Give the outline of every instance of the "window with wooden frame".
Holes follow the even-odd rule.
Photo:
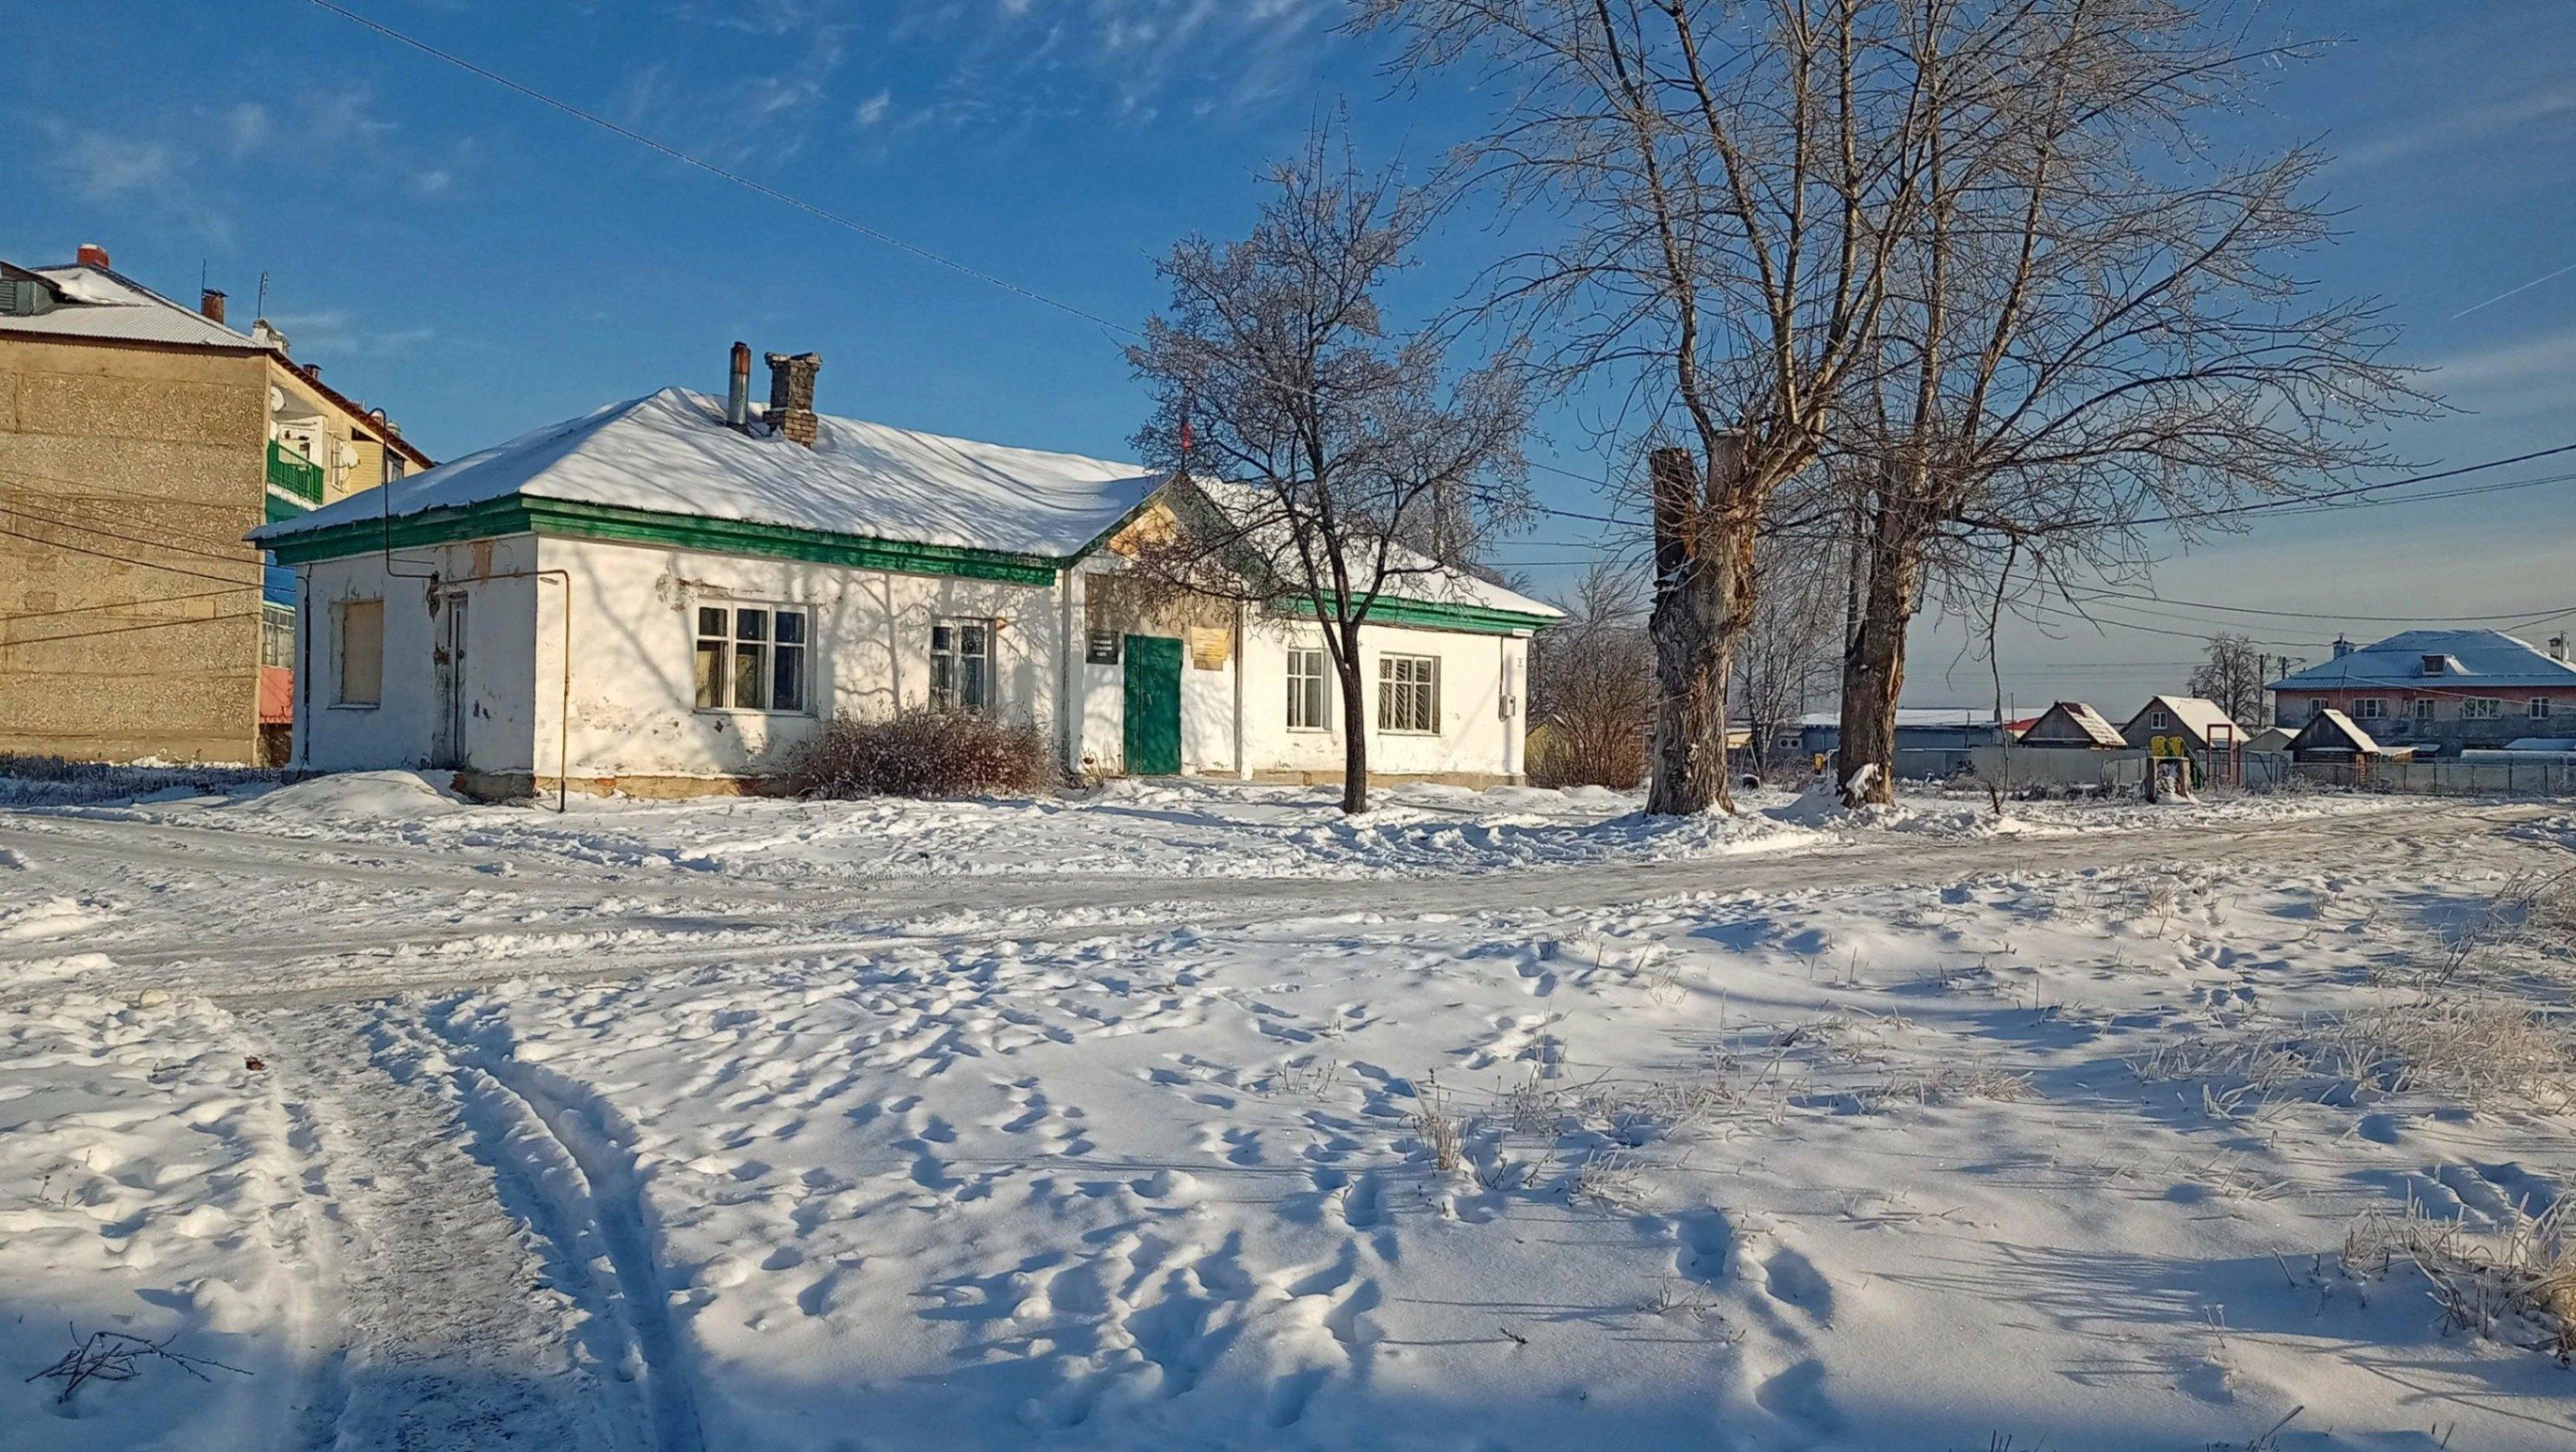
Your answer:
[[[931,633],[931,701],[936,708],[990,715],[998,703],[993,657],[994,622],[987,619],[945,619],[934,622]]]
[[[336,666],[334,704],[341,707],[372,708],[381,705],[383,668],[383,602],[381,598],[344,600],[333,605]]]
[[[695,644],[695,705],[702,710],[740,710],[800,714],[808,710],[809,613],[801,609],[764,606],[699,606]]]
[[[1319,648],[1290,648],[1286,653],[1287,729],[1294,731],[1324,731],[1330,728],[1330,677],[1326,650]]]
[[[1383,732],[1433,735],[1439,728],[1438,682],[1439,660],[1435,657],[1388,654],[1380,656],[1377,726]]]

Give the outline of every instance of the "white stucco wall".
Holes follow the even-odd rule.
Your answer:
[[[1367,702],[1369,768],[1374,774],[1517,776],[1524,770],[1521,699],[1526,683],[1527,637],[1370,625],[1362,631],[1362,679]],[[1293,645],[1322,649],[1322,633],[1317,626],[1254,619],[1241,631],[1241,646],[1222,671],[1199,671],[1183,645],[1183,770],[1199,774],[1302,772],[1338,775],[1344,763],[1337,682],[1327,730],[1290,730],[1287,725],[1286,651]],[[1388,653],[1429,656],[1439,659],[1440,731],[1429,734],[1380,732],[1375,725],[1379,658]],[[1076,640],[1081,766],[1107,774],[1123,771],[1123,665],[1081,664]],[[1243,760],[1232,751],[1237,673],[1242,679]]]
[[[910,574],[548,536],[541,545],[544,565],[565,570],[572,581],[574,661],[569,755],[573,775],[720,776],[774,772],[833,715],[877,720],[929,702],[931,627],[941,617],[995,620],[994,655],[1001,715],[1048,728],[1054,719],[1058,663],[1056,587]],[[799,714],[698,710],[694,703],[695,611],[700,605],[801,606],[810,612],[809,707]],[[540,742],[552,739],[559,639],[549,620],[539,632],[536,670]]]
[[[538,555],[535,536],[522,536],[396,551],[390,564],[378,553],[302,565],[297,644],[296,761],[313,769],[332,771],[430,766],[443,707],[432,657],[438,625],[431,594],[463,593],[467,601],[467,717],[464,762],[475,769],[500,772],[536,770],[535,638],[540,582],[527,574]],[[333,634],[334,604],[366,598],[384,601],[381,703],[373,708],[337,705],[340,663]]]
[[[1059,672],[1071,670],[1077,694],[1062,734],[1069,755],[1086,770],[1122,772],[1124,666],[1084,663],[1080,574],[1062,588],[898,573],[637,545],[525,535],[397,552],[395,571],[439,574],[438,589],[467,595],[469,721],[464,764],[479,771],[555,777],[724,777],[773,773],[834,714],[873,720],[928,703],[931,625],[939,618],[992,619],[1000,711],[1008,718],[1057,730]],[[323,771],[432,765],[442,704],[431,656],[437,628],[429,580],[391,576],[378,555],[306,565],[300,636],[299,761]],[[1517,777],[1523,770],[1519,700],[1526,683],[1527,637],[1376,625],[1364,629],[1362,670],[1374,774]],[[1184,639],[1181,670],[1183,770],[1192,774],[1339,773],[1343,761],[1337,704],[1324,730],[1287,729],[1285,652],[1293,645],[1322,646],[1318,627],[1254,618],[1236,628],[1223,666],[1203,670]],[[809,705],[803,712],[703,711],[694,707],[695,609],[707,604],[797,606],[810,612]],[[338,664],[330,643],[331,604],[356,597],[385,600],[383,701],[372,709],[333,706]],[[1379,659],[1390,652],[1438,658],[1440,729],[1430,734],[1375,729]],[[570,601],[570,711],[564,712],[565,602]]]

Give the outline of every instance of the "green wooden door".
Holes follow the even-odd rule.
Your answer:
[[[1175,638],[1129,635],[1124,637],[1124,768],[1129,775],[1173,775],[1180,770],[1180,697],[1181,641]]]

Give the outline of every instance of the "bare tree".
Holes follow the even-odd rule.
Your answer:
[[[1182,509],[1167,527],[1131,529],[1120,544],[1140,577],[1188,595],[1253,603],[1280,614],[1317,621],[1340,687],[1346,812],[1367,810],[1367,724],[1360,669],[1361,630],[1381,598],[1435,599],[1465,589],[1464,577],[1426,550],[1463,562],[1518,503],[1524,468],[1518,445],[1527,421],[1522,371],[1509,349],[1475,370],[1453,375],[1443,339],[1428,330],[1397,334],[1382,317],[1377,296],[1434,220],[1434,207],[1390,172],[1366,174],[1319,129],[1299,156],[1272,169],[1271,191],[1246,239],[1218,245],[1196,236],[1178,243],[1157,268],[1172,290],[1169,312],[1151,319],[1128,361],[1154,393],[1154,413],[1135,441],[1150,461],[1188,476]]]
[[[2264,700],[2266,682],[2262,659],[2246,635],[2221,633],[2209,638],[2203,663],[2195,667],[2187,683],[2191,694],[2217,704],[2233,722],[2256,727],[2267,724]]]
[[[1558,602],[1567,615],[1533,642],[1530,667],[1531,717],[1546,730],[1544,750],[1530,763],[1533,783],[1553,787],[1592,785],[1631,789],[1645,776],[1647,735],[1655,706],[1653,650],[1644,625],[1647,591],[1643,577],[1632,568],[1606,561],[1591,566],[1568,597]]]
[[[2315,301],[2289,261],[2326,238],[2328,221],[2307,195],[2321,158],[2303,148],[2241,164],[2216,161],[2196,128],[2201,117],[2244,100],[2251,70],[2285,51],[2249,52],[2183,0],[1918,0],[1900,39],[1922,91],[1922,164],[1873,323],[1871,375],[1841,395],[1835,442],[1863,465],[1862,611],[1843,666],[1839,775],[1851,802],[1892,800],[1895,710],[1903,688],[1907,629],[1929,592],[1945,585],[1970,601],[1992,594],[1995,563],[2009,555],[2060,582],[2069,567],[2135,564],[2150,524],[2189,532],[2222,520],[2214,511],[2246,496],[2328,485],[2384,455],[2359,426],[2420,401],[2382,356],[2391,338],[2368,301]]]
[[[1778,492],[1817,462],[1837,395],[1867,355],[1888,252],[1910,203],[1920,97],[1904,65],[1899,0],[1768,0],[1734,5],[1670,0],[1358,0],[1359,25],[1399,27],[1409,69],[1483,63],[1508,101],[1469,166],[1513,203],[1548,202],[1556,246],[1506,262],[1494,306],[1525,309],[1551,322],[1560,343],[1543,361],[1562,373],[1620,379],[1651,416],[1647,428],[1687,440],[1692,447],[1657,454],[1650,487],[1659,536],[1652,629],[1657,655],[1658,699],[1648,811],[1679,814],[1732,805],[1724,766],[1729,656],[1754,621],[1754,547]]]
[[[1748,727],[1750,756],[1759,768],[1772,765],[1782,739],[1814,703],[1831,701],[1843,652],[1844,581],[1838,550],[1817,547],[1814,535],[1801,533],[1765,537],[1755,551],[1756,588],[1750,623],[1731,653],[1733,712]]]

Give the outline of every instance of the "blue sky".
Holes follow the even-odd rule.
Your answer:
[[[204,273],[246,321],[266,271],[269,313],[334,384],[388,410],[442,458],[668,382],[720,390],[727,345],[820,350],[828,411],[999,441],[1123,456],[1143,409],[1109,332],[695,172],[388,41],[301,0],[92,0],[80,25],[23,26],[0,55],[0,127],[21,138],[0,220],[0,257],[61,262],[83,240],[108,245],[120,270],[184,299]],[[353,10],[887,232],[1109,319],[1138,320],[1160,301],[1150,262],[1180,234],[1239,232],[1256,197],[1255,174],[1319,116],[1343,110],[1365,155],[1429,163],[1482,114],[1479,96],[1442,85],[1398,93],[1379,70],[1383,43],[1338,34],[1339,0],[589,0],[347,0]],[[2326,288],[2384,298],[2408,359],[2461,411],[2390,436],[2412,462],[2456,463],[2576,440],[2576,271],[2487,302],[2576,261],[2576,31],[2556,4],[2307,0],[2264,7],[2256,25],[2341,42],[2281,76],[2261,108],[2224,122],[2228,146],[2318,140],[2337,157],[2324,178],[2344,234],[2310,269]],[[2104,607],[2130,624],[2198,635],[2234,619],[2287,653],[2317,656],[2340,624],[2358,637],[2400,627],[2361,620],[2576,608],[2576,482],[2419,505],[2289,516],[2170,558],[2155,577],[2166,596],[2349,618],[2232,617],[2197,607]],[[2060,623],[2007,628],[2005,686],[2020,700],[2087,694],[2111,710],[2178,682],[2192,639]],[[1509,242],[1470,214],[1446,227],[1409,290],[1418,303],[1450,297]],[[1985,697],[1984,667],[1954,665],[1964,632],[1926,621],[1907,698],[1926,705]],[[1596,527],[1559,519],[1502,548],[1544,592],[1569,582]],[[1535,457],[1595,478],[1608,467],[1571,413],[1549,418]],[[1564,475],[1537,475],[1544,501],[1588,513],[1613,503]]]

